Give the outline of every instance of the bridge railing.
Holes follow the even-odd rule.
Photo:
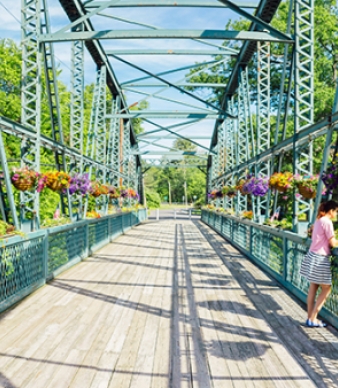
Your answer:
[[[301,262],[310,245],[310,240],[293,233],[258,224],[247,220],[206,210],[202,210],[201,220],[210,226],[253,261],[295,295],[304,302],[306,302],[306,295],[309,284],[299,273]],[[321,313],[326,320],[338,328],[338,280],[334,280],[332,291]]]
[[[45,229],[30,233],[24,237],[16,236],[8,239],[0,240],[0,312],[3,311],[46,283],[46,282],[85,258],[134,226],[145,220],[147,216],[146,208],[141,210],[106,216],[98,219],[89,219],[66,225]]]

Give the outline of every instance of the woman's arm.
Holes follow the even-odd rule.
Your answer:
[[[338,245],[338,240],[333,236],[329,241],[329,245],[332,247],[337,247]]]

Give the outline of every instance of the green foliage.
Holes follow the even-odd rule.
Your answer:
[[[147,206],[150,210],[151,209],[159,208],[161,204],[161,198],[159,194],[155,191],[151,191],[147,190],[146,193],[146,198]]]
[[[133,119],[132,120],[132,124],[134,132],[137,135],[144,132],[144,127],[143,129],[142,124],[143,120],[139,118],[135,118]],[[144,100],[142,100],[136,106],[132,106],[128,109],[131,111],[138,111],[146,109],[150,106],[149,105],[148,101]]]

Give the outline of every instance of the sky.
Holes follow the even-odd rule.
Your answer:
[[[135,8],[113,8],[102,11],[113,17],[117,17],[163,29],[202,30],[224,30],[229,19],[238,19],[238,15],[226,8],[188,8],[174,7],[170,8],[160,7],[139,7]],[[126,55],[121,57],[126,60],[153,73],[157,73],[189,65],[198,62],[208,61],[214,58],[209,56],[145,55]],[[101,44],[107,50],[122,49],[177,49],[181,48],[198,49],[207,49],[212,47],[192,40],[174,39],[137,39],[117,40],[102,40]],[[195,109],[181,104],[190,104],[195,107],[209,109],[204,104],[178,91],[165,87],[142,88],[142,92],[153,94],[161,90],[160,96],[180,101],[182,103],[175,103],[153,98],[146,98],[150,105],[148,110],[188,110]],[[19,43],[21,38],[20,14],[21,0],[0,0],[0,38],[10,38]],[[70,84],[71,43],[67,42],[54,44],[56,59],[62,71],[59,79],[66,84]],[[119,21],[110,17],[94,16],[91,20],[96,30],[110,30],[145,29],[146,27]],[[47,0],[51,23],[52,33],[56,31],[70,23],[58,0]],[[146,74],[114,59],[110,60],[119,84],[146,75]],[[214,120],[206,120],[182,130],[180,134],[184,136],[190,136],[194,135],[211,137],[215,124]],[[96,67],[88,53],[85,53],[85,83],[92,83],[95,79],[95,71]],[[146,97],[137,93],[126,92],[127,105],[130,105]],[[187,69],[165,77],[168,81],[173,82],[183,80],[188,71]],[[170,119],[163,119],[156,121],[163,126],[171,125],[184,120]],[[166,132],[159,132],[162,138],[159,144],[171,147],[173,140],[165,140]],[[159,151],[158,147],[150,146],[140,143],[140,149]],[[207,148],[210,144],[210,139],[198,141]],[[143,124],[146,131],[155,129],[149,124]],[[213,40],[209,43],[221,45],[222,41]]]

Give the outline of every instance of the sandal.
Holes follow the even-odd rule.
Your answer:
[[[327,327],[327,324],[325,322],[319,321],[317,323],[312,321],[309,319],[307,319],[305,323],[305,326],[313,328],[322,328]]]

